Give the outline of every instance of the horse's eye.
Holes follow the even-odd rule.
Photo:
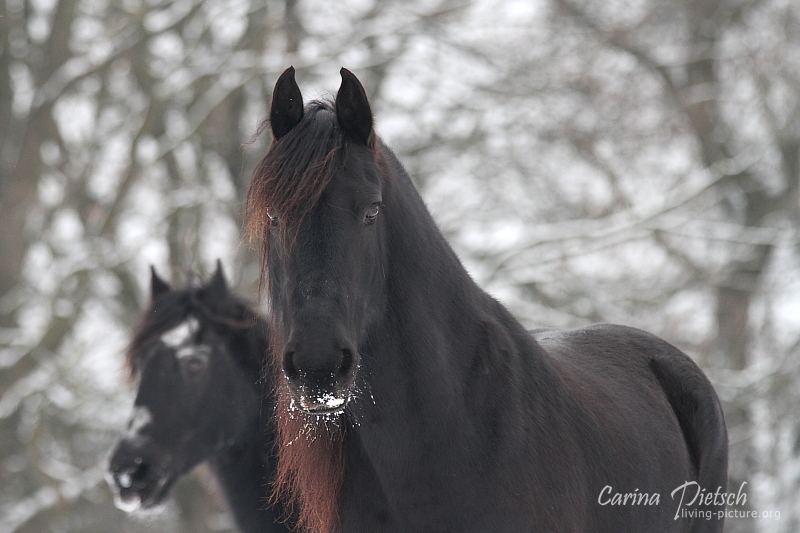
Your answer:
[[[376,203],[371,205],[367,210],[365,214],[365,218],[364,220],[365,224],[370,224],[374,223],[378,215],[379,211],[379,204]]]
[[[266,208],[266,213],[269,219],[272,226],[277,226],[279,221],[279,218],[277,212],[271,207]]]
[[[188,374],[195,375],[205,370],[208,365],[208,356],[204,354],[197,354],[189,356],[181,358],[181,363]]]

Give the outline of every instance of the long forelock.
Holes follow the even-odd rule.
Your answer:
[[[273,141],[268,151],[255,168],[246,199],[246,232],[252,242],[259,242],[265,251],[269,244],[270,221],[268,209],[280,216],[280,229],[285,236],[299,225],[303,218],[316,204],[332,178],[345,164],[345,134],[338,124],[333,103],[323,101],[313,101],[307,105],[301,122],[281,138]]]

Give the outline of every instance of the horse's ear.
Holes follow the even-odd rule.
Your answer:
[[[297,125],[302,119],[304,112],[301,92],[295,80],[295,69],[291,66],[282,73],[277,81],[273,93],[270,114],[270,122],[274,138],[278,139],[282,137]]]
[[[220,297],[224,296],[228,292],[227,283],[220,260],[218,258],[216,266],[216,269],[211,279],[205,287],[204,290],[208,293]]]
[[[373,128],[373,118],[365,90],[359,80],[349,70],[342,68],[340,72],[342,78],[342,82],[336,97],[336,110],[338,123],[351,138],[366,145],[370,145]]]
[[[158,276],[156,272],[155,267],[151,265],[151,299],[154,300],[158,297],[166,293],[170,292],[171,288],[165,281]]]

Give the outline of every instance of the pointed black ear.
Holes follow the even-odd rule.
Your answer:
[[[373,118],[365,90],[359,80],[349,70],[342,68],[340,72],[342,78],[342,82],[336,98],[336,111],[339,124],[351,138],[369,146],[373,129]]]
[[[302,96],[299,88],[295,80],[295,69],[291,66],[282,73],[276,84],[273,93],[270,114],[270,122],[274,138],[278,139],[282,137],[299,123],[304,114]]]
[[[227,282],[224,274],[222,265],[220,260],[218,258],[215,272],[208,284],[204,287],[204,291],[209,294],[213,294],[214,296],[221,297],[227,293]]]
[[[171,291],[171,287],[163,280],[157,275],[155,268],[151,264],[151,299],[154,300],[158,297]]]

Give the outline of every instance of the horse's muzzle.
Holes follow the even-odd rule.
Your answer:
[[[114,494],[115,505],[120,509],[129,512],[141,509],[153,508],[163,502],[177,476],[169,469],[163,467],[164,461],[140,438],[133,438],[120,441],[110,460],[107,480]]]
[[[283,350],[282,368],[292,394],[295,406],[303,411],[313,414],[330,414],[340,412],[344,410],[351,396],[360,357],[356,349],[349,342],[342,340],[329,341],[318,336],[299,341],[295,340],[288,342]]]
[[[350,398],[350,394],[343,396],[337,396],[327,393],[317,397],[312,397],[301,394],[297,394],[297,406],[302,410],[308,413],[321,415],[334,414],[341,412],[344,410]]]

